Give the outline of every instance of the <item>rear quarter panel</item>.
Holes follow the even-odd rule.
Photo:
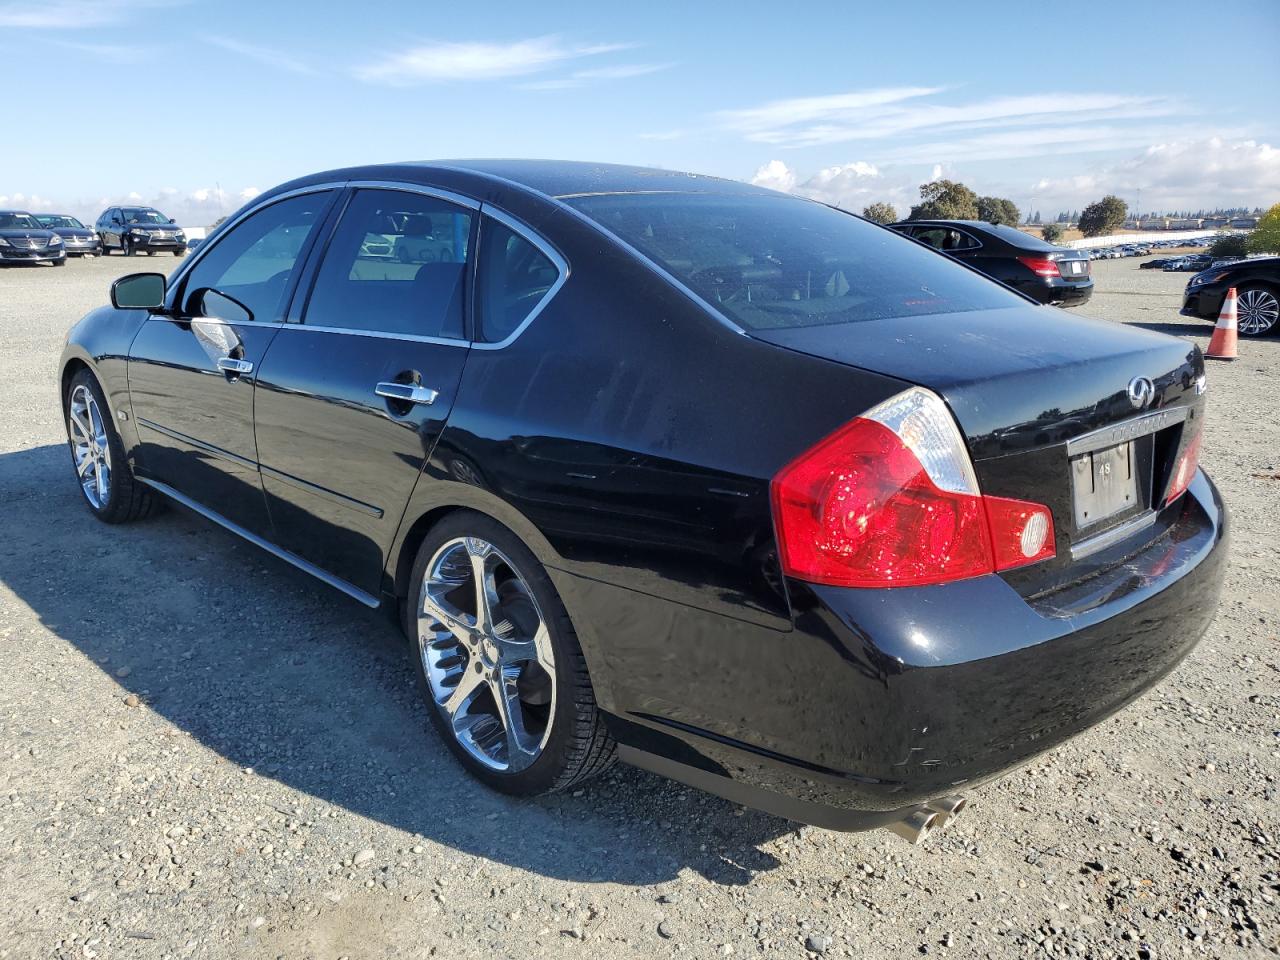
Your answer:
[[[410,502],[401,536],[428,512],[457,504],[490,513],[523,537],[552,575],[578,630],[601,704],[610,712],[653,715],[715,730],[737,728],[725,719],[741,713],[739,672],[765,669],[784,654],[791,625],[789,602],[777,567],[768,482],[780,467],[825,435],[904,386],[901,382],[756,341],[728,326],[607,238],[564,211],[512,211],[556,243],[571,265],[571,276],[552,302],[513,344],[499,350],[472,349],[450,421]]]

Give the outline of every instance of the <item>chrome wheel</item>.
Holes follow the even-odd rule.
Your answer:
[[[1242,334],[1252,336],[1264,334],[1274,327],[1280,317],[1280,302],[1274,294],[1264,289],[1249,289],[1240,294],[1238,301],[1238,331]]]
[[[111,479],[111,463],[110,446],[102,413],[92,393],[87,386],[80,384],[73,389],[68,406],[68,430],[77,477],[88,501],[96,509],[102,509],[109,499]]]
[[[522,771],[536,761],[550,736],[556,701],[555,660],[549,631],[526,580],[507,557],[485,540],[462,536],[444,543],[430,559],[424,574],[417,615],[418,647],[432,698],[460,746],[478,762],[493,770],[510,773]]]

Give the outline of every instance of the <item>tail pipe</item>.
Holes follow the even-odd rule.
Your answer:
[[[967,801],[962,796],[949,796],[932,801],[911,811],[900,819],[887,824],[886,828],[912,844],[920,844],[935,830],[944,827],[957,817],[967,806]]]

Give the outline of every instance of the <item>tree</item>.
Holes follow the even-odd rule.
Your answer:
[[[1054,244],[1058,243],[1062,238],[1064,234],[1064,229],[1058,224],[1053,223],[1042,226],[1041,231],[1042,237],[1047,243]]]
[[[922,202],[912,207],[908,220],[928,219],[978,219],[977,195],[964,184],[947,180],[938,180],[920,185],[920,192]]]
[[[1215,238],[1209,246],[1208,251],[1214,258],[1246,257],[1248,252],[1246,237],[1242,235],[1222,235]]]
[[[1280,253],[1280,202],[1270,208],[1267,212],[1260,217],[1256,229],[1247,237],[1247,250],[1252,253]]]
[[[1127,216],[1127,204],[1115,195],[1107,195],[1101,200],[1089,205],[1081,212],[1078,223],[1080,229],[1084,236],[1093,237],[1113,232],[1123,226]]]
[[[861,213],[864,218],[872,222],[885,225],[896,222],[899,218],[895,207],[891,204],[884,202],[876,202],[865,207]]]
[[[1003,224],[1016,227],[1020,219],[1020,213],[1016,205],[1009,199],[988,196],[984,196],[977,199],[978,219],[995,224]]]

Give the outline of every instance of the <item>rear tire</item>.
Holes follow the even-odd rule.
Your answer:
[[[73,469],[86,506],[101,521],[112,524],[130,522],[148,516],[155,508],[156,496],[152,490],[136,480],[127,459],[127,455],[96,377],[87,369],[81,369],[70,381],[64,401],[64,410]]]
[[[451,751],[471,774],[496,791],[528,797],[567,789],[607,770],[615,760],[615,745],[605,728],[574,627],[545,569],[517,536],[492,518],[468,510],[449,514],[430,531],[419,548],[402,617],[413,664],[431,721]],[[474,573],[481,569],[490,616],[476,616],[480,602]],[[497,699],[505,691],[503,707]]]
[[[1280,319],[1280,292],[1266,284],[1244,284],[1238,291],[1238,321],[1237,328],[1240,336],[1253,338],[1265,336],[1277,330]]]

